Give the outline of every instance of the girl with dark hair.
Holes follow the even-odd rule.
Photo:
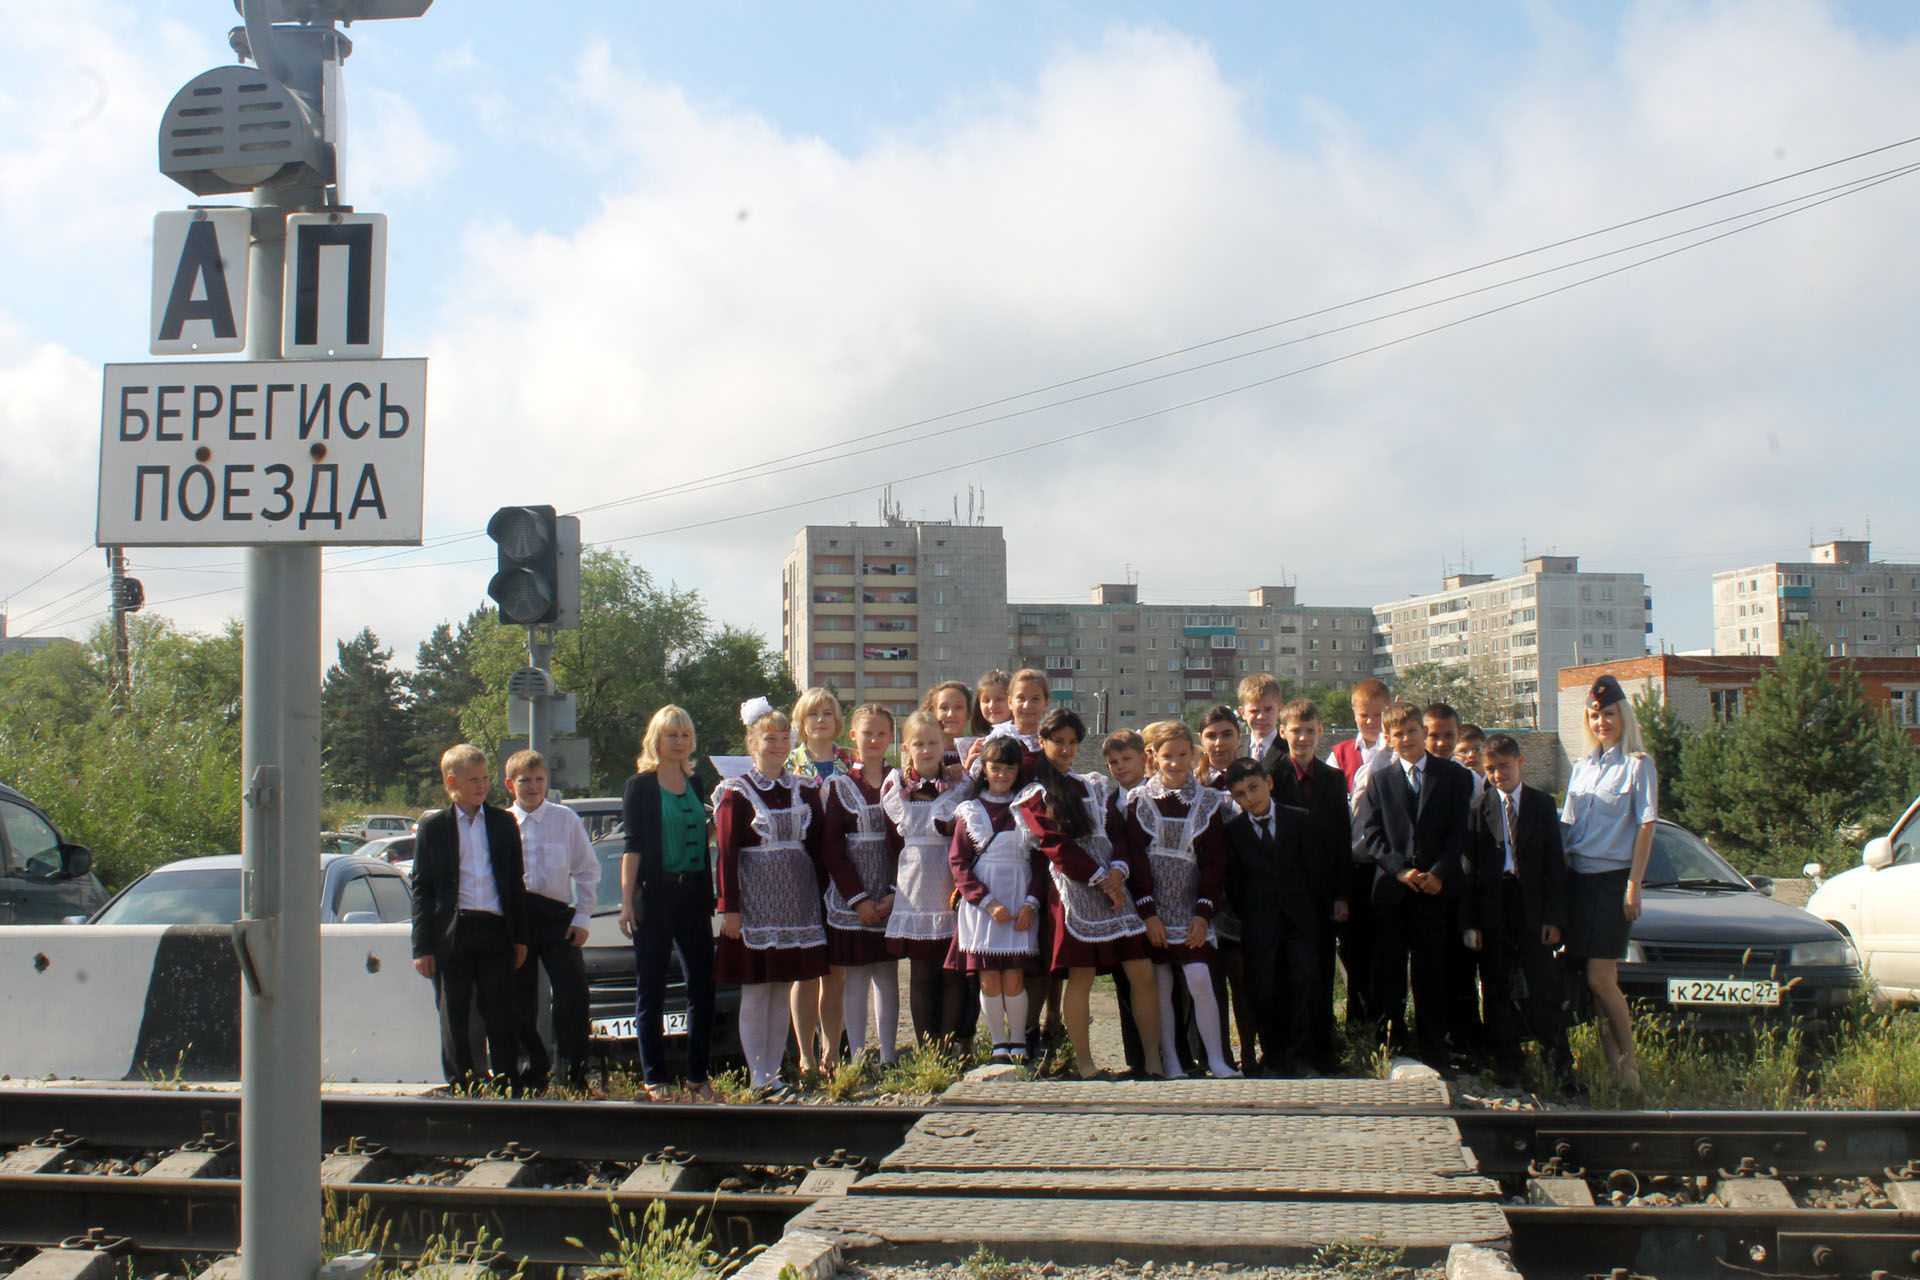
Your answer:
[[[1064,1019],[1081,1077],[1090,1079],[1099,1072],[1090,1041],[1090,990],[1098,970],[1120,968],[1126,975],[1148,1074],[1161,1075],[1159,1013],[1143,915],[1154,915],[1151,874],[1142,858],[1137,872],[1115,854],[1108,823],[1121,824],[1100,776],[1076,774],[1071,768],[1084,734],[1084,721],[1070,708],[1056,707],[1046,714],[1038,727],[1043,753],[1034,766],[1035,784],[1015,807],[1048,861],[1054,892],[1047,900],[1052,923],[1051,968],[1055,974],[1065,971]]]
[[[965,973],[945,967],[955,933],[954,884],[949,858],[956,807],[967,795],[944,767],[943,729],[932,713],[922,710],[907,718],[902,730],[901,766],[886,777],[880,803],[896,835],[896,900],[885,925],[889,954],[909,959],[909,1004],[916,1037],[922,1045],[937,1040],[950,1046],[967,1018],[968,985]]]
[[[982,783],[980,795],[959,805],[948,859],[960,900],[949,967],[980,975],[982,1012],[994,1046],[991,1060],[1000,1064],[1026,1060],[1025,1030],[1028,1010],[1027,975],[1042,973],[1037,927],[1045,865],[1029,829],[1014,816],[1015,791],[1021,780],[1021,745],[1011,737],[991,737],[981,745]]]

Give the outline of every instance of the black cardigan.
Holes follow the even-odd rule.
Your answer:
[[[664,840],[661,815],[662,791],[656,770],[634,774],[625,787],[622,808],[625,837],[624,851],[641,858],[636,887],[637,898],[664,883]],[[698,797],[701,780],[691,772],[687,777],[687,785]],[[710,871],[712,866],[712,849],[709,839],[706,860]],[[640,915],[640,902],[632,903],[636,917]],[[709,875],[709,898],[712,893]]]

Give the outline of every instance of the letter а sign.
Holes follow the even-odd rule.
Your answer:
[[[242,352],[246,345],[250,211],[246,209],[202,209],[157,213],[154,222],[154,264],[149,351],[155,355],[176,355]]]

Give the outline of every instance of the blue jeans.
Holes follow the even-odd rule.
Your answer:
[[[663,1025],[670,949],[678,952],[685,984],[688,1013],[685,1079],[694,1084],[708,1080],[715,1002],[712,924],[713,906],[710,874],[701,872],[642,881],[636,891],[636,923],[634,935],[637,1039],[644,1080],[649,1086],[669,1083]]]

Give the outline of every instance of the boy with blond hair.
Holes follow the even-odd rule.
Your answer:
[[[485,1028],[491,1079],[511,1089],[520,1087],[514,975],[526,959],[528,930],[519,829],[509,813],[486,803],[492,782],[485,753],[464,742],[445,751],[439,765],[450,804],[419,822],[413,876],[412,950],[416,971],[434,982],[441,1036],[443,1071],[448,1083],[462,1089],[476,1083],[476,1066],[469,1037],[470,1010],[477,1001]]]

